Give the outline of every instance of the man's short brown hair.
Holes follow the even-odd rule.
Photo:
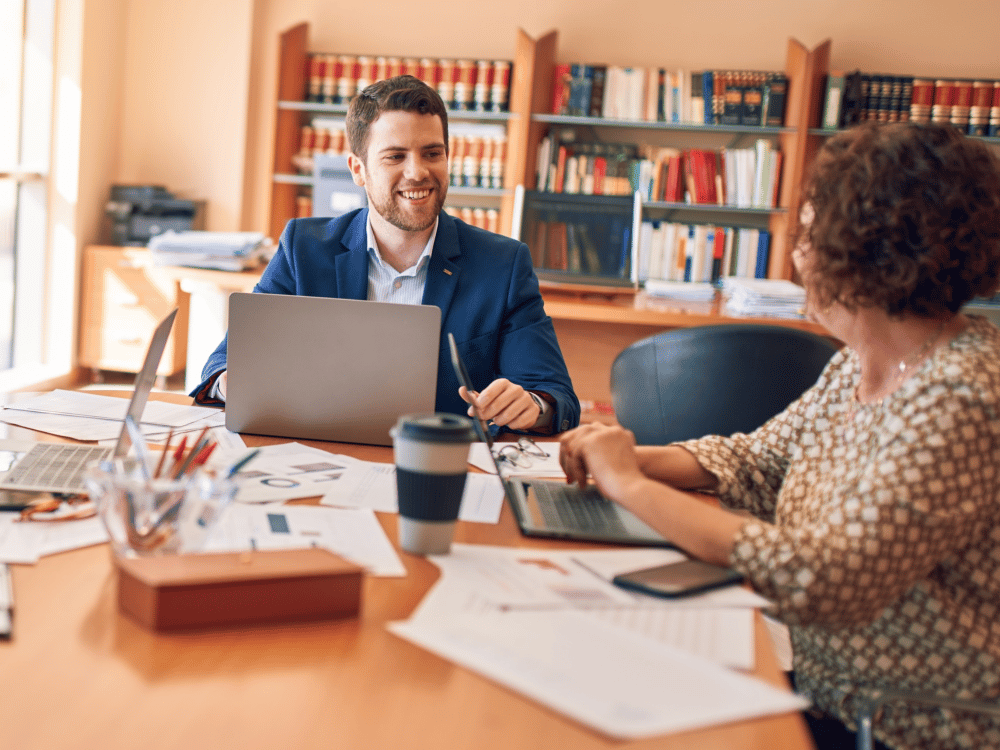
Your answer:
[[[443,102],[436,90],[414,76],[402,75],[376,82],[368,86],[351,100],[346,119],[346,132],[349,150],[366,164],[371,125],[384,111],[403,111],[440,116],[446,152],[448,147],[448,128],[447,111]]]

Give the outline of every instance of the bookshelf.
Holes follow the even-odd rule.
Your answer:
[[[519,29],[514,43],[508,112],[449,112],[449,122],[489,122],[506,127],[507,150],[502,189],[449,187],[448,205],[464,204],[499,207],[498,231],[508,235],[516,226],[525,231],[523,207],[515,202],[514,186],[524,185],[527,205],[535,198],[538,144],[552,126],[583,128],[598,134],[612,133],[615,139],[634,142],[681,143],[732,148],[758,138],[769,138],[782,153],[780,189],[776,206],[768,210],[655,202],[642,205],[641,215],[658,219],[708,221],[765,229],[771,234],[767,276],[784,280],[793,277],[787,242],[789,207],[796,205],[801,175],[822,139],[810,130],[820,100],[829,59],[829,40],[810,50],[796,40],[788,40],[784,72],[789,80],[783,127],[732,126],[622,120],[555,115],[550,114],[558,32],[553,30],[536,39]],[[312,176],[296,174],[292,161],[299,149],[301,128],[309,117],[326,114],[343,116],[347,106],[306,102],[309,23],[301,23],[280,34],[269,233],[278,238],[288,220],[297,215],[296,196],[312,187]],[[587,209],[586,197],[574,196],[571,200]]]
[[[616,139],[640,142],[653,138],[665,143],[685,138],[694,143],[731,145],[765,136],[775,142],[783,153],[778,205],[772,209],[737,209],[727,206],[706,206],[675,203],[652,203],[641,206],[641,213],[666,218],[711,217],[711,221],[726,219],[766,229],[772,233],[768,270],[769,278],[792,279],[792,264],[786,240],[790,207],[797,204],[800,178],[822,139],[810,133],[810,117],[820,96],[829,57],[829,40],[811,50],[792,38],[788,41],[784,71],[789,81],[783,127],[707,126],[684,123],[644,122],[550,115],[558,33],[554,30],[535,38],[520,29],[514,41],[508,112],[503,117],[462,111],[449,114],[449,123],[461,120],[503,122],[507,133],[507,155],[504,170],[504,189],[493,195],[449,186],[449,199],[473,197],[500,203],[499,232],[508,235],[522,227],[526,202],[518,205],[516,186],[540,202],[566,199],[586,211],[608,199],[583,195],[546,195],[535,192],[538,144],[552,124],[599,129],[614,134]],[[580,399],[607,404],[611,362],[619,351],[640,338],[673,328],[745,321],[721,314],[718,300],[706,309],[692,310],[679,303],[653,299],[630,284],[611,284],[601,275],[568,281],[542,279],[542,293]],[[296,192],[311,185],[311,178],[292,174],[292,158],[299,149],[300,130],[306,116],[344,111],[342,106],[304,102],[307,83],[308,23],[302,23],[280,34],[271,210],[269,232],[277,239],[288,220],[296,215]],[[824,332],[809,321],[770,318],[755,321]],[[614,210],[632,218],[635,212],[632,195],[610,201]]]
[[[348,105],[306,101],[309,59],[308,38],[309,23],[302,23],[283,32],[279,37],[278,80],[275,104],[276,113],[269,227],[270,236],[277,239],[289,220],[299,215],[298,201],[301,196],[311,194],[315,178],[309,174],[300,174],[295,166],[296,156],[299,152],[302,129],[315,116],[345,117]],[[446,206],[461,206],[473,209],[494,209],[498,211],[497,231],[507,234],[510,227],[512,186],[518,183],[519,176],[510,169],[510,147],[508,143],[508,156],[503,175],[503,187],[477,187],[449,186]],[[515,118],[513,97],[514,83],[512,79],[509,111],[491,111],[449,110],[450,131],[462,131],[463,124],[495,125],[506,131],[510,121]],[[515,62],[512,73],[516,76],[523,73]]]
[[[553,200],[552,196],[537,191],[538,157],[539,144],[549,129],[558,127],[580,129],[596,140],[639,143],[656,147],[739,148],[757,139],[765,138],[774,143],[782,155],[779,193],[773,207],[759,208],[667,202],[644,202],[634,211],[635,219],[630,236],[633,247],[632,260],[637,256],[639,225],[642,219],[714,224],[766,230],[771,236],[767,273],[768,278],[792,279],[792,269],[787,240],[789,207],[797,204],[800,181],[805,167],[818,145],[809,143],[809,119],[822,85],[821,71],[825,71],[829,54],[829,40],[810,51],[795,39],[789,39],[784,72],[789,80],[783,127],[769,127],[626,120],[551,114],[553,81],[556,68],[556,32],[552,32],[532,48],[533,78],[532,102],[522,175],[525,188],[525,220],[521,222],[521,239],[531,245],[541,233],[534,230],[533,218],[539,214],[538,204]],[[588,206],[600,207],[605,197],[557,193],[564,201],[576,204],[581,213],[586,213]],[[627,275],[620,267],[609,283],[636,282],[635,270]],[[593,275],[581,274],[580,281],[595,283]],[[543,271],[542,276],[553,276]]]

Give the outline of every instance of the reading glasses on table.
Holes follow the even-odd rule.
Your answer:
[[[537,445],[530,437],[521,436],[516,443],[505,444],[495,451],[496,458],[500,461],[509,463],[517,468],[530,468],[535,459],[545,459],[551,455]]]

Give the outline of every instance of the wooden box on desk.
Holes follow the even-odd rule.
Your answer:
[[[309,548],[247,552],[171,555],[117,560],[119,608],[147,627],[157,631],[174,631],[348,617],[357,615],[361,605],[362,568],[324,549]]]

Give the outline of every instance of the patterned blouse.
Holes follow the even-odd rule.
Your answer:
[[[748,510],[754,516],[739,531],[730,561],[774,605],[773,614],[790,625],[797,685],[819,708],[853,727],[858,695],[869,685],[934,692],[952,697],[997,701],[1000,694],[1000,381],[1000,331],[984,319],[970,316],[971,324],[949,343],[938,347],[913,376],[879,403],[860,405],[851,398],[860,375],[857,355],[847,348],[835,355],[815,385],[784,411],[752,434],[704,438],[683,443],[719,481],[719,497],[726,506]],[[1000,748],[1000,720],[894,703],[875,722],[875,734],[895,748]]]

